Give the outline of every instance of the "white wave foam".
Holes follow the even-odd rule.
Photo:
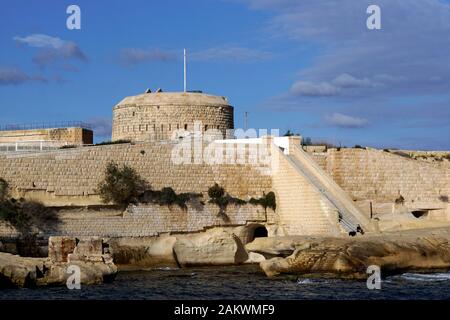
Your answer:
[[[179,270],[179,268],[163,267],[156,267],[158,268],[153,268],[153,270],[162,271],[172,271]]]
[[[309,284],[313,283],[313,280],[306,278],[304,279],[297,279],[297,284],[303,285],[304,284]]]
[[[449,281],[450,279],[450,272],[448,273],[434,273],[430,274],[412,273],[406,273],[401,275],[401,278],[406,280],[413,281]]]

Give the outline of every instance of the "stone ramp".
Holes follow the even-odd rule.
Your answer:
[[[326,172],[317,165],[312,158],[298,146],[294,145],[286,156],[293,167],[307,179],[337,210],[339,214],[341,226],[348,232],[356,230],[359,224],[364,231],[373,231],[373,227],[369,218],[364,215],[354,204],[351,198],[346,193],[332,178],[328,176]]]

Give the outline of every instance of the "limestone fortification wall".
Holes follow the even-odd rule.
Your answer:
[[[202,163],[177,164],[171,161],[172,151],[175,143],[162,141],[136,144],[125,144],[67,149],[31,154],[14,154],[0,155],[0,177],[4,178],[9,183],[14,195],[37,199],[49,205],[77,205],[100,204],[96,189],[99,181],[103,179],[106,166],[110,161],[131,166],[145,179],[150,183],[153,189],[158,190],[164,187],[171,187],[177,192],[202,192],[206,194],[209,187],[216,182],[223,186],[231,195],[245,199],[252,197],[260,197],[262,193],[270,191],[272,187],[270,176],[263,174],[250,163],[238,164],[212,164]]]
[[[198,93],[172,93],[159,92],[157,93],[148,93],[136,96],[127,97],[114,107],[113,112],[113,121],[112,140],[119,140],[146,141],[165,140],[170,139],[175,131],[179,130],[194,131],[194,122],[201,122],[199,130],[203,132],[212,129],[218,130],[225,136],[226,130],[234,128],[233,109],[224,97],[215,96]]]
[[[73,128],[56,128],[44,129],[22,130],[18,130],[0,131],[0,143],[12,143],[26,141],[37,141],[41,140],[48,141],[55,141],[67,144],[74,145],[93,144],[93,132],[88,129],[72,127]]]
[[[325,152],[311,152],[313,153],[309,153],[309,154],[313,159],[320,167],[322,170],[327,171],[327,153]]]
[[[368,199],[379,202],[394,202],[401,194],[407,203],[414,203],[417,207],[429,205],[444,207],[448,205],[440,200],[440,196],[450,196],[450,169],[442,166],[414,159],[410,159],[379,150],[349,149],[329,149],[327,155],[327,171],[340,186],[345,190],[356,200]]]
[[[143,205],[131,206],[126,212],[110,209],[97,210],[89,209],[65,209],[58,212],[59,223],[55,224],[49,224],[45,229],[41,230],[40,237],[46,237],[59,235],[80,237],[84,236],[117,237],[142,237],[157,236],[163,233],[174,233],[201,232],[208,228],[223,226],[237,226],[249,223],[274,223],[274,212],[268,208],[267,213],[261,206],[247,205],[238,206],[230,205],[226,211],[226,216],[218,215],[219,209],[215,204],[206,204],[200,209],[198,205],[188,205],[187,211],[175,205],[170,207],[153,204]],[[20,234],[6,222],[0,221],[0,238],[16,238]]]

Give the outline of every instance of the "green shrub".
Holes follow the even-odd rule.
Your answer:
[[[271,191],[266,195],[265,200],[264,207],[267,208],[267,207],[272,209],[273,210],[277,209],[276,208],[276,200],[275,193]]]
[[[0,202],[4,201],[7,197],[8,196],[9,186],[8,184],[4,179],[0,178]]]
[[[147,189],[149,188],[145,180],[140,177],[133,168],[126,165],[119,167],[115,162],[110,162],[106,167],[104,180],[99,183],[98,188],[98,192],[103,201],[106,203],[112,202],[119,205],[128,205],[129,203],[136,202],[137,198]]]
[[[173,205],[177,205],[183,209],[187,209],[187,202],[199,197],[204,196],[200,193],[182,193],[178,194],[170,187],[165,187],[159,191],[147,190],[139,197],[139,202],[147,203],[152,202],[150,203],[155,203],[161,205],[166,205],[170,206]]]
[[[231,204],[240,205],[246,204],[247,201],[231,196],[225,192],[224,188],[215,183],[214,185],[208,189],[208,194],[210,198],[209,203],[212,203],[218,205],[222,213],[226,210],[227,206]],[[252,198],[247,202],[255,205],[260,205],[265,209],[270,208],[274,210],[276,209],[276,198],[274,192],[270,192],[266,194],[264,192],[262,198]]]
[[[220,209],[220,213],[224,213],[228,205],[233,204],[237,205],[241,205],[246,204],[246,201],[241,199],[237,198],[231,196],[225,192],[224,188],[215,183],[214,186],[213,186],[208,189],[208,195],[210,198],[209,202],[218,205]]]
[[[208,196],[212,199],[217,199],[222,198],[225,194],[224,188],[220,187],[216,182],[213,186],[208,189]]]
[[[272,208],[270,209],[275,210],[276,208],[276,198],[274,192],[270,192],[266,194],[263,194],[263,197],[255,199],[256,198],[251,198],[249,201],[249,203],[256,205],[261,205],[265,210],[268,208]]]
[[[110,141],[105,141],[95,144],[94,146],[111,145],[118,144],[122,144],[131,143],[131,140],[120,139],[122,140]]]
[[[160,200],[161,204],[171,205],[175,203],[177,200],[177,195],[174,190],[170,187],[165,187],[161,189],[161,196]]]

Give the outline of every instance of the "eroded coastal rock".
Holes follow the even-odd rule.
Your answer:
[[[180,235],[176,236],[177,240],[174,246],[174,252],[179,265],[183,267],[185,266],[230,265],[243,263],[248,259],[248,255],[240,239],[233,232],[220,228],[214,228],[198,234]]]
[[[277,257],[260,262],[260,266],[268,277],[272,277],[282,274],[293,274],[297,275],[314,274],[331,274],[338,277],[367,279],[367,268],[371,265],[376,265],[380,267],[383,274],[402,272],[408,270],[425,270],[446,269],[450,268],[450,245],[448,237],[438,236],[399,237],[393,236],[379,236],[355,238],[324,238],[302,237],[290,237],[274,239],[257,239],[254,243],[247,245],[248,249],[256,252],[273,254],[278,252],[281,256],[285,255],[288,248],[293,248],[292,253],[286,257]]]
[[[94,238],[49,237],[49,256],[46,258],[32,258],[22,257],[7,253],[0,253],[0,287],[28,287],[45,286],[66,285],[67,278],[71,275],[67,271],[69,266],[74,265],[79,266],[81,273],[81,284],[98,284],[113,280],[117,272],[117,268],[114,264],[106,246],[102,239]]]
[[[42,277],[43,272],[46,260],[45,258],[24,258],[14,254],[0,252],[0,288],[9,287],[30,287],[35,285],[38,278]]]
[[[126,238],[119,238],[111,239],[108,241],[114,262],[119,268],[121,270],[139,270],[158,267],[179,267],[173,252],[173,248],[176,241],[176,237],[167,235],[163,235],[158,237]]]
[[[201,232],[181,234],[163,234],[159,236],[151,237],[129,238],[113,238],[108,240],[109,246],[114,262],[120,270],[145,270],[163,267],[207,266],[212,265],[233,265],[245,263],[258,263],[266,258],[259,254],[253,253],[249,255],[244,246],[240,237],[236,235],[237,231],[235,227],[216,227]]]

